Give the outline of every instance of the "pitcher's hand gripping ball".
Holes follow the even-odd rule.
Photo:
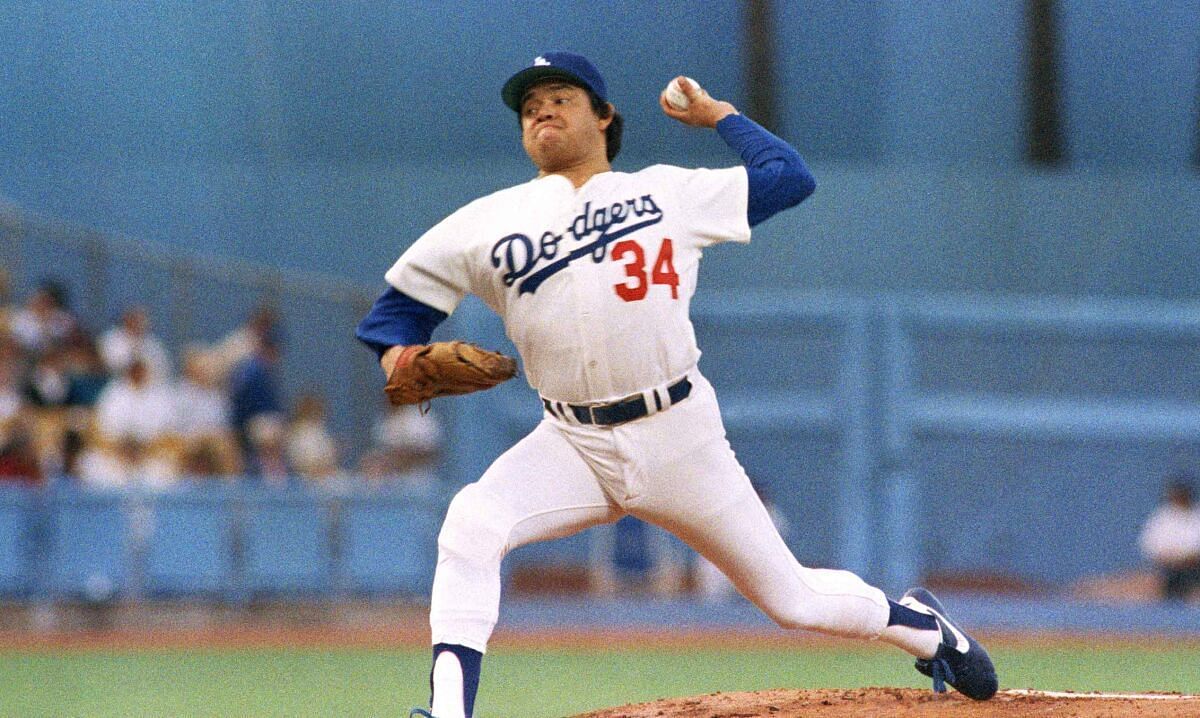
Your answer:
[[[467,342],[458,340],[410,346],[403,349],[390,373],[385,391],[392,405],[420,404],[438,397],[465,394],[490,388],[516,376],[516,360],[502,354],[484,349]]]
[[[695,90],[699,94],[706,94],[702,87],[693,78],[682,76],[671,80],[663,91],[662,95],[667,103],[675,109],[681,111],[686,110],[690,104],[690,100],[684,91],[680,81],[682,79],[687,81]]]

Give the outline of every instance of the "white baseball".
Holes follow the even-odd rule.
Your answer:
[[[686,110],[689,105],[689,100],[682,90],[679,85],[678,78],[674,78],[667,86],[664,91],[667,103],[677,110]],[[694,79],[685,76],[686,78],[698,92],[702,91],[700,86]]]

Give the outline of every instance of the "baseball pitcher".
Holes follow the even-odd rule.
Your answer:
[[[504,104],[518,115],[523,147],[538,171],[535,179],[478,199],[451,214],[419,238],[385,274],[388,288],[358,327],[358,338],[379,353],[392,402],[411,403],[488,388],[516,374],[512,360],[463,342],[430,343],[431,332],[471,292],[501,316],[545,412],[539,425],[453,498],[440,533],[430,615],[433,649],[431,706],[409,715],[460,718],[472,717],[483,655],[499,614],[502,557],[523,544],[562,537],[630,514],[673,532],[725,573],[741,593],[783,627],[888,642],[910,653],[939,692],[948,684],[973,699],[988,699],[997,691],[997,675],[985,650],[948,618],[942,605],[926,589],[912,589],[897,603],[850,572],[806,568],[789,552],[726,439],[715,390],[697,368],[699,352],[688,312],[702,252],[720,242],[749,243],[753,226],[802,201],[814,191],[816,183],[797,150],[682,76],[658,98],[664,114],[687,125],[714,129],[741,159],[741,166],[699,170],[659,164],[630,174],[611,170],[620,146],[623,122],[596,67],[581,55],[548,51],[508,79],[500,92]]]

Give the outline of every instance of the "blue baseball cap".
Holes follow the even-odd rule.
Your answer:
[[[529,87],[538,81],[548,78],[559,77],[581,86],[598,96],[602,102],[607,102],[607,92],[604,80],[594,65],[581,55],[567,52],[547,52],[535,58],[529,66],[510,77],[503,87],[501,93],[504,103],[513,110],[519,112],[522,99]]]

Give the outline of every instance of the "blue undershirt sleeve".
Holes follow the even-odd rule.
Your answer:
[[[734,113],[717,122],[716,129],[723,140],[740,155],[748,174],[748,221],[752,227],[782,211],[798,204],[813,193],[817,184],[801,156],[792,146],[743,115]]]
[[[434,328],[447,318],[447,314],[408,296],[389,286],[387,290],[377,299],[369,312],[359,324],[356,330],[356,337],[381,357],[392,346],[403,345],[424,344],[429,342]]]

